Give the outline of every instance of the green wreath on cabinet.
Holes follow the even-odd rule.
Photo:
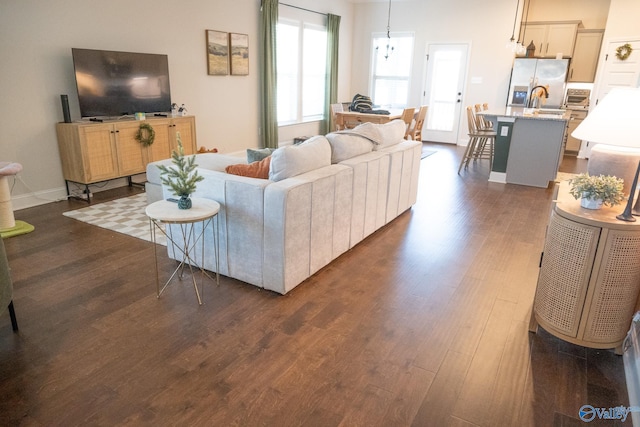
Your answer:
[[[155,137],[155,131],[152,126],[148,123],[145,122],[140,124],[139,128],[135,135],[135,139],[144,146],[149,146],[153,144]]]
[[[632,46],[628,43],[625,44],[620,46],[616,49],[616,56],[619,60],[623,61],[627,59],[633,51]]]

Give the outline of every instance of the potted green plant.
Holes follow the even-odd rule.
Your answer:
[[[614,176],[604,175],[592,176],[587,173],[583,173],[570,180],[570,194],[576,199],[581,199],[581,206],[590,209],[600,209],[603,205],[613,206],[619,204],[624,200],[623,187],[623,180]]]
[[[170,187],[175,195],[180,197],[178,204],[178,209],[190,209],[192,206],[192,202],[189,196],[196,190],[197,182],[201,181],[205,178],[200,176],[196,170],[197,166],[195,163],[195,155],[185,159],[183,146],[181,140],[180,134],[177,132],[177,138],[178,150],[172,150],[172,161],[175,167],[170,167],[163,165],[158,166],[161,172],[161,182]]]

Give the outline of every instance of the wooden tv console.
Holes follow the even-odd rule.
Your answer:
[[[195,116],[183,116],[181,117],[149,117],[145,121],[129,120],[118,120],[99,122],[56,123],[56,129],[63,174],[69,196],[69,182],[85,185],[85,192],[89,201],[89,185],[113,179],[127,177],[131,186],[133,175],[145,173],[147,164],[154,161],[170,158],[173,150],[177,149],[177,134],[180,134],[185,154],[195,154],[197,150],[196,145]],[[150,124],[155,132],[154,143],[146,148],[134,138],[142,122]]]

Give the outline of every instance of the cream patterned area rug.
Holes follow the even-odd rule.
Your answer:
[[[577,176],[577,174],[573,173],[558,172],[555,180],[556,182],[560,182],[564,181],[569,180]]]
[[[141,193],[137,195],[118,199],[70,211],[64,212],[63,215],[86,223],[148,241],[151,241],[149,219],[145,213],[147,202],[145,193]],[[158,244],[166,245],[166,239],[162,231],[156,230],[156,238]]]

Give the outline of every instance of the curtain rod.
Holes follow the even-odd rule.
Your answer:
[[[297,9],[325,16],[328,16],[328,14],[300,7],[284,3],[278,3],[281,5],[286,6]]]

